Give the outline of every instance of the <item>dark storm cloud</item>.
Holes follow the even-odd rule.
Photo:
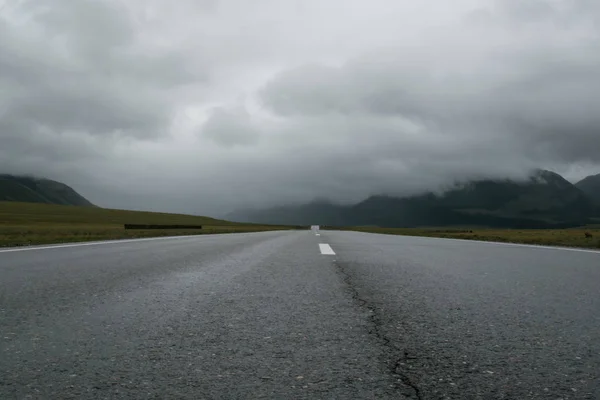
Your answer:
[[[569,31],[564,32],[563,43],[541,38],[526,45],[518,42],[518,37],[508,46],[493,48],[494,43],[472,43],[476,58],[444,59],[453,49],[447,46],[446,53],[441,53],[438,47],[413,49],[398,47],[392,56],[387,52],[352,60],[339,67],[307,66],[284,72],[270,81],[262,91],[262,104],[283,117],[318,116],[324,119],[342,116],[351,120],[368,117],[385,119],[394,117],[405,118],[421,127],[420,142],[424,144],[428,137],[438,135],[452,138],[461,144],[463,155],[487,150],[476,147],[482,138],[489,144],[488,152],[495,152],[497,143],[510,141],[522,159],[569,162],[587,161],[600,162],[600,115],[596,111],[600,106],[600,34],[593,29],[573,33],[574,38],[568,38]],[[511,15],[516,12],[519,17],[537,21],[557,17],[555,9],[541,1],[536,5],[510,7]],[[349,128],[347,135],[371,135],[376,141],[377,131],[363,132]],[[418,154],[424,156],[438,152],[435,142]],[[398,145],[399,159],[406,159],[403,150],[407,143],[404,138]],[[588,40],[578,40],[578,33],[588,33]],[[394,135],[401,138],[405,133],[398,129]],[[499,19],[503,21],[508,15],[504,12]]]
[[[177,64],[181,61],[168,52],[148,55],[134,45],[134,27],[125,9],[112,2],[59,0],[51,2],[29,1],[19,3],[31,26],[31,33],[24,36],[22,27],[0,20],[0,110],[4,120],[24,129],[20,134],[27,135],[42,127],[54,132],[77,131],[83,134],[99,134],[143,137],[163,135],[170,121],[169,104],[164,97],[164,90],[191,76]]]
[[[284,0],[185,0],[175,3],[162,0],[12,1],[0,11],[0,170],[16,173],[33,173],[67,181],[102,206],[216,214],[240,207],[307,201],[319,196],[352,203],[374,193],[411,194],[426,190],[442,190],[455,181],[483,177],[520,177],[535,167],[550,168],[576,178],[600,166],[600,7],[597,1],[530,0],[425,0],[421,2],[389,0],[308,0],[300,2]]]

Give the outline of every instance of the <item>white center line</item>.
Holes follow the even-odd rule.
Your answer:
[[[336,254],[330,246],[329,244],[319,244],[320,251],[322,255],[336,255]]]

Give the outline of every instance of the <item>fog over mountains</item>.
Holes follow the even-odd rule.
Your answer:
[[[337,205],[325,200],[318,200],[307,204],[254,210],[240,210],[228,215],[229,219],[245,222],[298,224],[299,225],[316,224],[338,226],[422,227],[427,226],[481,226],[511,228],[546,228],[576,226],[600,220],[600,202],[596,202],[599,188],[588,190],[590,178],[578,183],[587,190],[581,190],[556,173],[539,169],[526,180],[481,180],[461,183],[442,193],[425,193],[420,195],[401,198],[383,195],[372,196],[361,202],[349,206]]]
[[[272,224],[354,226],[409,227],[434,226],[482,226],[516,228],[542,228],[574,226],[600,222],[600,175],[590,176],[573,185],[556,173],[539,169],[525,180],[479,180],[452,184],[443,192],[431,192],[405,197],[397,197],[384,194],[369,197],[363,201],[350,205],[336,204],[327,199],[316,199],[305,204],[280,206],[261,209],[240,209],[225,216],[229,219],[240,222],[252,222]],[[60,182],[39,178],[0,174],[0,201],[15,201],[66,205],[95,206],[70,187]]]
[[[600,171],[600,2],[593,0],[420,0],[300,0],[183,0],[175,2],[163,0],[30,1],[0,0],[0,173],[40,176],[66,183],[99,206],[220,216],[237,209],[308,203],[324,196],[336,204],[353,205],[379,193],[402,198],[446,190],[455,182],[526,178],[535,167],[555,171],[573,183]]]

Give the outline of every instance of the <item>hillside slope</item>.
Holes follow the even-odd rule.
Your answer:
[[[589,176],[574,185],[583,192],[597,204],[600,205],[600,174],[597,175]]]
[[[439,196],[431,193],[405,198],[397,198],[389,196],[373,196],[353,206],[337,206],[330,204],[315,203],[297,207],[285,207],[247,212],[243,216],[245,221],[264,223],[313,224],[343,226],[409,227],[462,225],[500,227],[539,228],[577,225],[585,223],[595,210],[593,204],[580,190],[556,173],[541,170],[535,172],[528,180],[520,182],[508,180],[481,180],[459,185]],[[229,216],[235,220],[241,217],[240,213],[235,213]]]
[[[37,203],[6,202],[0,201],[0,247],[72,242],[139,238],[165,236],[252,232],[257,232],[292,228],[290,227],[266,226],[247,224],[238,224],[203,216],[108,209],[98,207],[61,205]],[[194,226],[194,228],[136,229],[125,229],[124,224],[149,225],[177,225]]]
[[[0,174],[0,201],[8,201],[65,205],[95,207],[92,203],[79,194],[73,189],[67,185],[56,181],[31,177],[27,177],[4,174]]]

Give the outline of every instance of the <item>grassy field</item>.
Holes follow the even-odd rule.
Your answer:
[[[409,228],[353,228],[350,230],[375,233],[414,236],[449,238],[472,240],[518,243],[541,245],[592,248],[596,249],[600,248],[600,229],[596,227],[590,228],[556,229],[478,229],[463,228],[459,229],[437,229],[433,228],[429,229]],[[591,234],[593,237],[586,237],[586,233]]]
[[[85,241],[185,235],[219,233],[252,232],[285,229],[291,229],[286,226],[270,226],[250,224],[240,224],[199,216],[104,209],[89,207],[78,207],[30,203],[0,202],[0,247]],[[546,230],[504,229],[473,229],[469,228],[453,229],[379,228],[369,227],[349,228],[358,231],[388,234],[450,238],[491,241],[590,248],[600,248],[600,226],[586,228]],[[203,225],[203,230],[125,230],[122,225],[127,224],[182,225]],[[593,237],[586,237],[585,233],[589,233]]]
[[[200,234],[251,232],[284,229],[290,228],[282,226],[265,226],[250,224],[240,224],[199,216],[104,209],[99,208],[52,205],[32,203],[0,202],[0,247],[86,241]],[[203,230],[125,230],[122,225],[126,223],[132,224],[177,225],[202,225]]]

